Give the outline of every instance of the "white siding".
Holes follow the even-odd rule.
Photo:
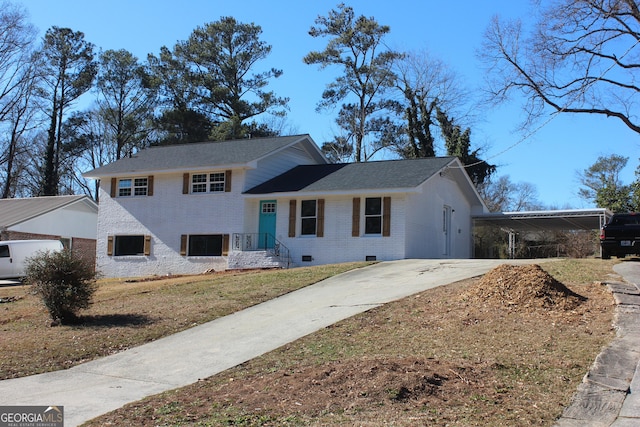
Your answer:
[[[42,215],[14,226],[9,229],[12,231],[39,234],[51,235],[89,239],[96,239],[97,225],[97,220],[98,216],[94,210],[83,204],[76,203]]]
[[[303,165],[316,164],[313,158],[304,150],[294,145],[279,153],[278,156],[270,156],[259,161],[257,168],[248,171],[246,180],[244,190],[248,190],[273,178],[299,165]]]

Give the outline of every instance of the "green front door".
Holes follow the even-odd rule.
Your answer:
[[[264,200],[260,202],[259,231],[259,248],[272,248],[274,244],[276,232],[276,225],[277,203],[275,200]]]

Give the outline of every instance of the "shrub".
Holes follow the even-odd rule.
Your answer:
[[[76,256],[69,250],[63,250],[58,252],[40,252],[26,261],[25,282],[31,285],[35,291],[41,298],[55,324],[62,324],[77,323],[79,319],[76,313],[81,309],[87,309],[91,303],[92,297],[96,289],[95,279],[96,275],[91,265],[81,258]]]

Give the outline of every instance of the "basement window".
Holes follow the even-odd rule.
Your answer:
[[[223,235],[189,235],[188,250],[188,256],[221,256],[223,247]]]
[[[124,235],[122,236],[114,236],[114,249],[113,256],[145,256],[145,235]]]
[[[228,255],[229,249],[229,234],[195,234],[189,235],[185,234],[181,235],[180,248],[180,256],[203,257],[211,257],[224,256]]]

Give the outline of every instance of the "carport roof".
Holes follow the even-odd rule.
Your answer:
[[[613,213],[606,209],[578,209],[574,210],[525,211],[519,212],[507,212],[483,214],[473,216],[474,226],[493,226],[512,231],[521,231],[574,230],[594,230],[599,229],[608,222]]]

